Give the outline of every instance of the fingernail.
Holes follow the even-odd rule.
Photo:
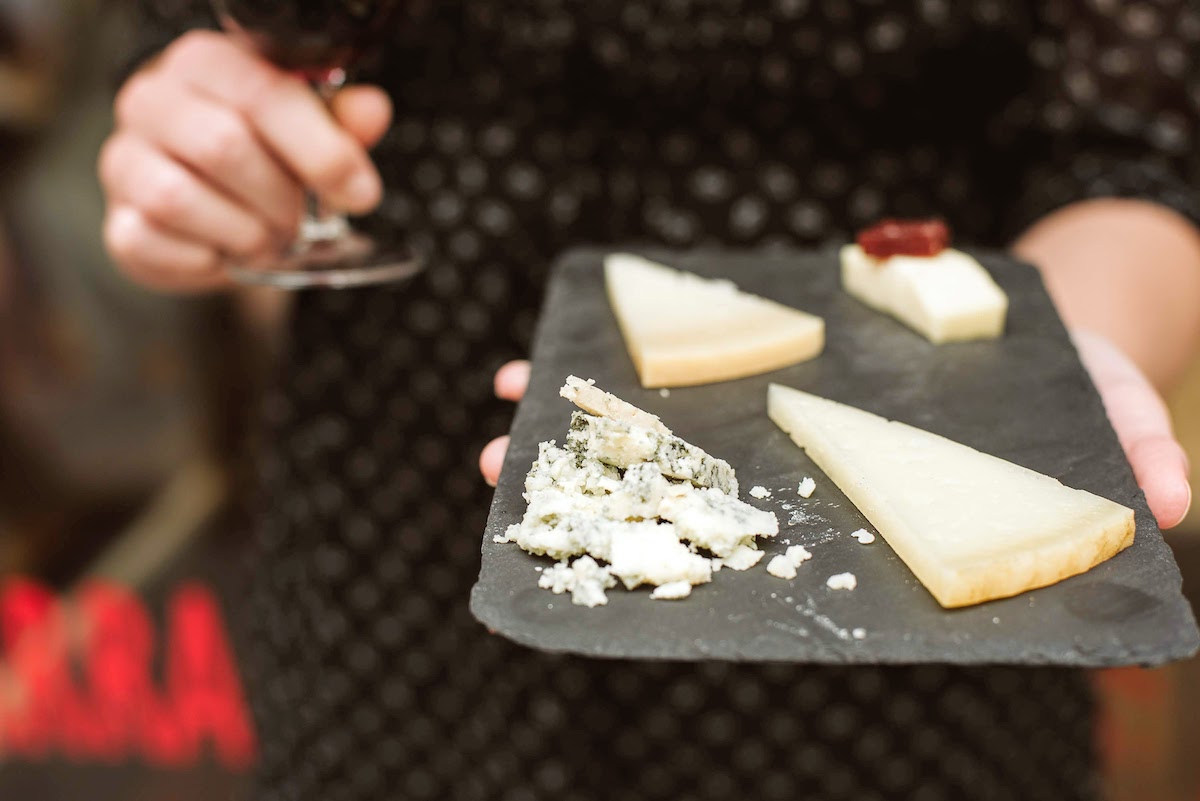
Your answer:
[[[374,206],[380,200],[382,189],[379,177],[372,171],[364,170],[354,174],[345,185],[344,189],[346,198],[355,210],[366,210]]]
[[[497,482],[490,477],[485,475],[485,481],[489,487],[495,488],[497,486]]]
[[[1187,502],[1184,510],[1178,522],[1183,522],[1187,517],[1191,507],[1193,494],[1190,481],[1187,486]]]

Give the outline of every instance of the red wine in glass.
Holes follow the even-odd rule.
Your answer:
[[[346,69],[385,34],[406,0],[211,0],[223,28],[242,43],[282,69],[304,75],[326,100],[343,84]],[[384,243],[353,230],[344,215],[325,207],[310,194],[307,214],[296,241],[279,257],[251,264],[229,265],[229,273],[236,281],[295,289],[309,287],[341,287],[396,281],[411,277],[422,268],[419,259],[404,246]]]

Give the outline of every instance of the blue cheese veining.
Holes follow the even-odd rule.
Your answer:
[[[732,467],[726,462],[709,455],[699,448],[671,434],[665,434],[627,421],[590,415],[583,412],[574,412],[566,442],[568,448],[585,458],[623,469],[639,463],[650,462],[656,464],[664,476],[688,482],[696,486],[714,488],[736,498],[738,493],[738,483]]]

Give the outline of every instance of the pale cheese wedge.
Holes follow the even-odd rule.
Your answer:
[[[869,520],[943,607],[956,607],[1009,596],[1048,585],[1092,568],[1134,542],[1134,512],[1118,504],[1084,491],[1069,488],[1054,479],[923,430],[774,383],[768,393],[768,415],[815,461]]]
[[[704,278],[629,254],[612,254],[605,258],[605,273],[608,296],[643,386],[647,388],[697,385],[751,376],[788,366],[817,356],[824,347],[824,323],[821,318],[739,290],[732,282]]]
[[[953,249],[947,249],[933,257],[894,256],[881,260],[866,254],[858,244],[843,246],[840,254],[842,283],[845,291],[872,308],[893,316],[935,343],[992,338],[998,337],[1003,333],[1008,304],[1007,297],[985,269],[971,256]]]

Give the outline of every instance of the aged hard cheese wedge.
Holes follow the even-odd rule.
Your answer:
[[[1132,510],[1087,492],[1066,487],[1056,480],[928,432],[848,406],[775,384],[769,388],[768,407],[770,418],[794,439],[863,513],[941,605],[952,608],[1017,594],[1088,570],[1133,543],[1134,517]]]
[[[936,343],[999,337],[1003,332],[1008,303],[1007,297],[987,272],[975,259],[957,250],[946,249],[934,256],[894,256],[884,259],[877,259],[865,253],[858,244],[844,246],[841,251],[842,285],[847,292],[874,309],[890,314]]]
[[[629,254],[613,254],[604,259],[607,293],[642,384],[646,388],[698,385],[759,374],[813,358],[821,352],[824,344],[823,319],[739,290],[729,281],[706,279]]]

